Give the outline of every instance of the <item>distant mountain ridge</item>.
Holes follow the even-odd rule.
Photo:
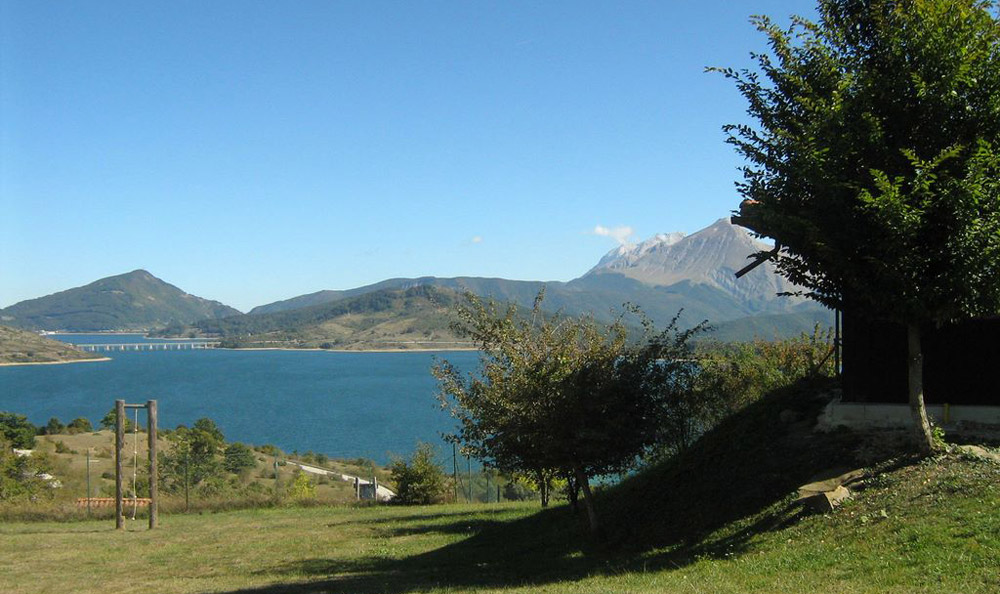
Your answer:
[[[90,331],[143,330],[165,326],[172,322],[187,323],[206,318],[217,318],[240,314],[238,310],[220,303],[191,295],[141,269],[124,274],[103,278],[84,286],[21,302],[0,310],[0,324],[37,330],[86,332]]]
[[[468,291],[478,295],[529,307],[540,290],[546,290],[545,308],[571,315],[590,314],[603,321],[609,321],[619,314],[626,302],[638,305],[658,324],[666,324],[682,309],[681,325],[692,326],[706,319],[718,326],[724,335],[742,337],[786,335],[809,330],[816,321],[827,326],[832,319],[832,313],[805,299],[777,295],[797,288],[778,276],[771,264],[764,264],[738,280],[734,273],[747,264],[749,256],[770,246],[757,241],[745,230],[733,225],[727,218],[689,236],[679,232],[659,234],[637,245],[623,245],[607,253],[596,266],[579,278],[566,282],[519,281],[495,278],[469,277],[438,278],[434,277],[397,278],[354,289],[320,291],[254,308],[249,315],[263,315],[334,303],[371,293],[427,286],[461,292]]]
[[[690,235],[677,232],[659,234],[636,245],[623,245],[609,252],[584,275],[569,282],[522,281],[479,277],[431,277],[397,278],[354,289],[320,291],[256,307],[245,315],[225,305],[188,294],[142,270],[99,280],[86,286],[27,301],[0,310],[0,323],[32,329],[81,331],[166,329],[166,335],[179,336],[197,333],[258,342],[261,334],[298,345],[346,344],[412,340],[422,337],[453,338],[442,308],[463,291],[529,308],[540,291],[546,291],[545,309],[570,315],[591,314],[599,321],[609,322],[621,314],[626,303],[638,305],[660,327],[680,314],[679,325],[687,328],[706,320],[720,329],[720,335],[735,338],[772,337],[812,330],[813,323],[831,324],[832,313],[807,300],[777,294],[796,290],[766,263],[738,280],[734,273],[749,262],[748,256],[768,247],[725,218],[710,226]]]

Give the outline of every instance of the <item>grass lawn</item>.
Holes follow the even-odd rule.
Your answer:
[[[542,512],[536,503],[458,504],[423,507],[311,506],[183,514],[168,506],[161,515],[161,527],[150,533],[141,517],[122,532],[113,531],[113,520],[0,522],[0,594],[116,592],[345,593],[477,592],[554,593],[797,593],[880,594],[925,593],[995,594],[1000,591],[1000,463],[957,452],[921,460],[900,453],[891,434],[815,433],[810,426],[826,401],[814,386],[806,384],[777,392],[737,413],[701,438],[691,449],[603,490],[596,497],[605,538],[593,539],[582,521],[565,504]],[[842,466],[862,470],[862,480],[850,486],[854,496],[831,513],[809,514],[795,499],[797,488],[819,474]],[[25,509],[6,518],[47,517]]]
[[[897,468],[875,475],[853,500],[831,514],[801,516],[789,499],[778,501],[759,514],[723,526],[695,542],[627,551],[597,547],[565,506],[542,512],[535,504],[452,505],[425,507],[311,507],[163,516],[161,528],[150,533],[140,519],[118,534],[109,520],[57,523],[11,523],[0,525],[0,591],[11,594],[46,592],[372,592],[678,592],[800,592],[877,593],[944,592],[993,594],[1000,589],[1000,464],[952,456]]]

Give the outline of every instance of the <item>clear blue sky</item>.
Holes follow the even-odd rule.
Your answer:
[[[614,229],[629,227],[634,240],[669,231],[695,231],[730,213],[740,202],[733,187],[740,161],[724,141],[721,125],[745,120],[745,104],[729,80],[703,71],[705,66],[751,66],[749,52],[764,50],[764,38],[747,22],[750,14],[768,14],[785,24],[790,14],[814,15],[812,0],[730,0],[619,2],[307,2],[57,2],[0,0],[0,307],[141,267],[195,295],[221,301],[241,309],[317,290],[350,288],[396,276],[492,276],[530,280],[568,280],[582,274],[615,244]]]

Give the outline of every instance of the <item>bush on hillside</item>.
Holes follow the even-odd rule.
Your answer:
[[[224,450],[224,460],[223,465],[226,471],[237,474],[255,467],[256,463],[254,453],[250,447],[240,442],[233,442]]]
[[[67,425],[67,429],[70,434],[83,433],[91,432],[94,430],[90,420],[84,417],[79,417],[74,419]]]
[[[759,339],[747,342],[725,343],[713,343],[701,346],[697,355],[699,370],[692,390],[674,402],[665,415],[659,447],[648,459],[657,460],[675,454],[688,448],[704,433],[726,418],[758,400],[765,394],[794,384],[800,380],[834,376],[833,338],[831,330],[823,330],[817,325],[811,333],[788,339],[770,341]]]
[[[396,503],[407,505],[423,505],[443,502],[446,490],[446,483],[444,471],[435,463],[435,452],[432,445],[425,443],[419,443],[416,450],[409,460],[397,459],[392,462],[389,467],[397,487]]]
[[[42,428],[43,433],[47,435],[55,435],[64,433],[67,427],[56,417],[51,417],[44,428]]]

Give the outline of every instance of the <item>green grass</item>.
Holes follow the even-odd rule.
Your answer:
[[[737,522],[709,535],[715,545],[708,552],[690,544],[628,552],[596,546],[583,536],[583,527],[565,506],[540,513],[535,504],[454,505],[411,508],[297,508],[164,516],[159,529],[149,533],[141,520],[116,533],[111,522],[23,523],[0,525],[0,591],[12,594],[42,592],[392,592],[814,592],[821,588],[842,593],[956,592],[992,594],[1000,589],[1000,466],[987,462],[949,457],[904,467],[877,477],[846,506],[827,516],[807,516],[781,528],[752,530],[727,548],[718,542],[746,529]]]
[[[45,459],[44,466],[62,485],[45,493],[31,504],[24,501],[0,502],[0,521],[63,521],[87,519],[89,510],[77,504],[77,498],[87,497],[87,453],[90,452],[90,494],[94,497],[114,497],[114,433],[108,429],[92,432],[36,436],[34,451]],[[161,484],[160,509],[167,513],[184,511],[203,512],[277,506],[293,503],[282,490],[293,483],[298,467],[285,461],[301,461],[302,456],[281,454],[277,482],[274,476],[274,456],[254,450],[255,467],[237,475],[227,474],[227,488],[217,493],[205,494],[196,486],[192,487],[188,501],[182,491],[168,492]],[[343,505],[356,501],[353,482],[337,478],[309,475],[315,487],[315,497],[307,505]],[[307,462],[338,474],[368,478],[374,472],[380,484],[394,488],[389,469],[379,466],[371,466],[368,460],[340,460],[327,458],[323,464]],[[147,433],[141,432],[133,445],[134,435],[126,432],[123,466],[126,490],[130,489],[134,464],[133,447],[137,450],[140,481],[146,481]],[[175,445],[161,432],[158,447],[159,452],[169,452]],[[90,509],[89,516],[112,517],[113,511],[107,508]],[[140,487],[140,496],[147,496],[148,492]]]
[[[816,386],[803,385],[774,394],[726,422],[681,456],[601,492],[599,506],[607,538],[601,543],[589,537],[585,523],[565,505],[542,511],[534,504],[449,505],[425,507],[306,507],[196,514],[163,514],[159,530],[148,532],[142,519],[116,534],[111,521],[0,523],[0,592],[15,594],[42,592],[321,592],[350,593],[471,592],[802,593],[822,591],[852,594],[938,593],[995,594],[1000,588],[1000,464],[953,453],[925,460],[898,455],[892,435],[816,434],[808,429],[823,400],[815,398]],[[795,488],[816,474],[839,465],[866,470],[853,498],[831,514],[811,515],[795,502]]]

